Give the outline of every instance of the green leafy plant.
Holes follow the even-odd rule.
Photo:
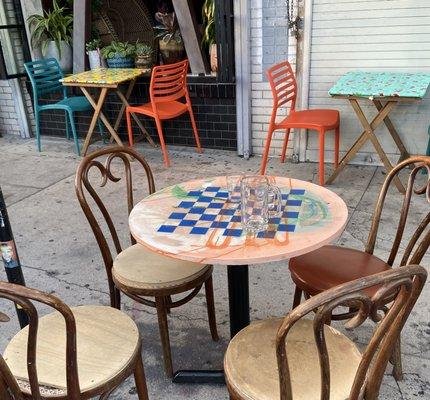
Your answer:
[[[148,57],[153,55],[154,53],[154,48],[149,45],[144,43],[136,42],[135,49],[136,47],[136,56],[146,56]]]
[[[120,42],[112,41],[111,44],[105,47],[101,50],[102,56],[107,59],[111,59],[116,57],[129,58],[133,58],[136,53],[136,46],[128,42]]]
[[[183,41],[178,24],[176,18],[175,13],[166,13],[158,12],[155,14],[155,18],[158,23],[154,28],[156,32],[156,37],[162,40],[167,43],[168,43],[172,40],[176,41],[179,44],[183,43]]]
[[[36,14],[32,15],[27,19],[31,32],[31,43],[33,48],[40,46],[43,55],[46,54],[46,50],[50,42],[54,41],[58,50],[61,59],[61,42],[63,41],[70,45],[72,42],[73,16],[70,10],[66,7],[59,7],[58,0],[54,0],[52,10],[48,11],[44,11],[43,15]]]
[[[203,22],[204,28],[203,32],[202,43],[209,46],[216,43],[215,19],[215,0],[206,0],[203,6],[202,11]]]
[[[86,43],[86,48],[87,52],[92,51],[94,51],[100,49],[102,45],[102,43],[100,39],[92,39],[92,40]]]

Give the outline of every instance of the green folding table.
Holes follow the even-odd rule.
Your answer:
[[[389,116],[390,113],[399,102],[416,102],[422,100],[430,84],[430,73],[405,73],[371,72],[354,71],[346,74],[340,78],[334,86],[330,89],[329,94],[335,98],[342,98],[348,100],[353,108],[364,129],[362,133],[342,159],[338,167],[328,179],[327,184],[331,183],[365,143],[370,139],[388,172],[393,168],[375,133],[377,128],[384,123],[401,153],[400,161],[410,156]],[[363,99],[373,102],[378,111],[377,115],[369,122],[358,101]],[[405,188],[397,177],[395,183],[400,192],[405,193]]]

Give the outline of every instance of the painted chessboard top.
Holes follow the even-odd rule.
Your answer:
[[[326,188],[304,181],[280,177],[269,177],[282,191],[282,216],[275,218],[270,218],[268,230],[260,233],[255,237],[248,236],[242,229],[240,203],[229,203],[225,176],[210,179],[187,182],[164,189],[144,199],[134,207],[129,220],[131,232],[137,241],[160,253],[173,257],[203,263],[228,264],[246,264],[284,259],[306,253],[332,241],[342,232],[347,220],[347,207],[341,198]]]

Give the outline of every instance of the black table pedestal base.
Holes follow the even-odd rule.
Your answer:
[[[249,297],[249,277],[247,264],[242,266],[228,266],[228,280],[229,302],[230,324],[230,333],[232,338],[242,329],[250,324]],[[180,370],[175,372],[172,381],[175,383],[212,383],[225,384],[224,373],[222,370]]]

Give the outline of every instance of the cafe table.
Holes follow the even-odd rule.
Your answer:
[[[393,168],[386,154],[375,133],[377,128],[384,123],[400,152],[399,162],[410,156],[389,116],[399,102],[412,103],[422,100],[430,84],[430,73],[365,72],[359,71],[353,71],[343,75],[330,90],[329,95],[349,101],[359,120],[364,130],[342,159],[339,165],[326,182],[328,184],[332,183],[342,170],[352,159],[368,140],[370,140],[382,161],[388,173]],[[369,101],[377,108],[377,114],[370,122],[360,105],[359,100]],[[405,189],[399,178],[395,176],[394,183],[400,192],[405,193]]]
[[[247,235],[242,229],[239,203],[229,203],[226,181],[226,177],[217,177],[181,183],[158,191],[136,204],[129,216],[129,226],[132,234],[137,242],[160,254],[178,259],[227,267],[231,338],[250,323],[248,264],[264,264],[259,267],[263,269],[265,263],[284,260],[310,252],[336,239],[342,232],[346,224],[348,213],[347,206],[339,196],[326,188],[308,182],[285,177],[268,177],[271,182],[280,188],[282,195],[282,216],[270,218],[268,229],[255,235]],[[183,370],[175,373],[173,382],[223,382],[223,371],[197,371]]]
[[[149,76],[151,72],[150,69],[124,68],[100,68],[94,70],[82,72],[65,77],[61,81],[64,86],[79,87],[94,109],[94,113],[82,148],[83,155],[86,155],[98,118],[100,118],[112,137],[120,146],[124,145],[118,135],[117,131],[126,108],[129,104],[128,100],[132,92],[138,77],[143,76]],[[113,127],[102,111],[103,106],[107,98],[109,91],[114,91],[121,101],[122,105]],[[151,145],[155,146],[155,144],[143,125],[138,119],[135,114],[131,114]],[[97,101],[90,92],[91,89],[98,89],[100,92]],[[129,84],[124,94],[119,86],[123,84]]]

